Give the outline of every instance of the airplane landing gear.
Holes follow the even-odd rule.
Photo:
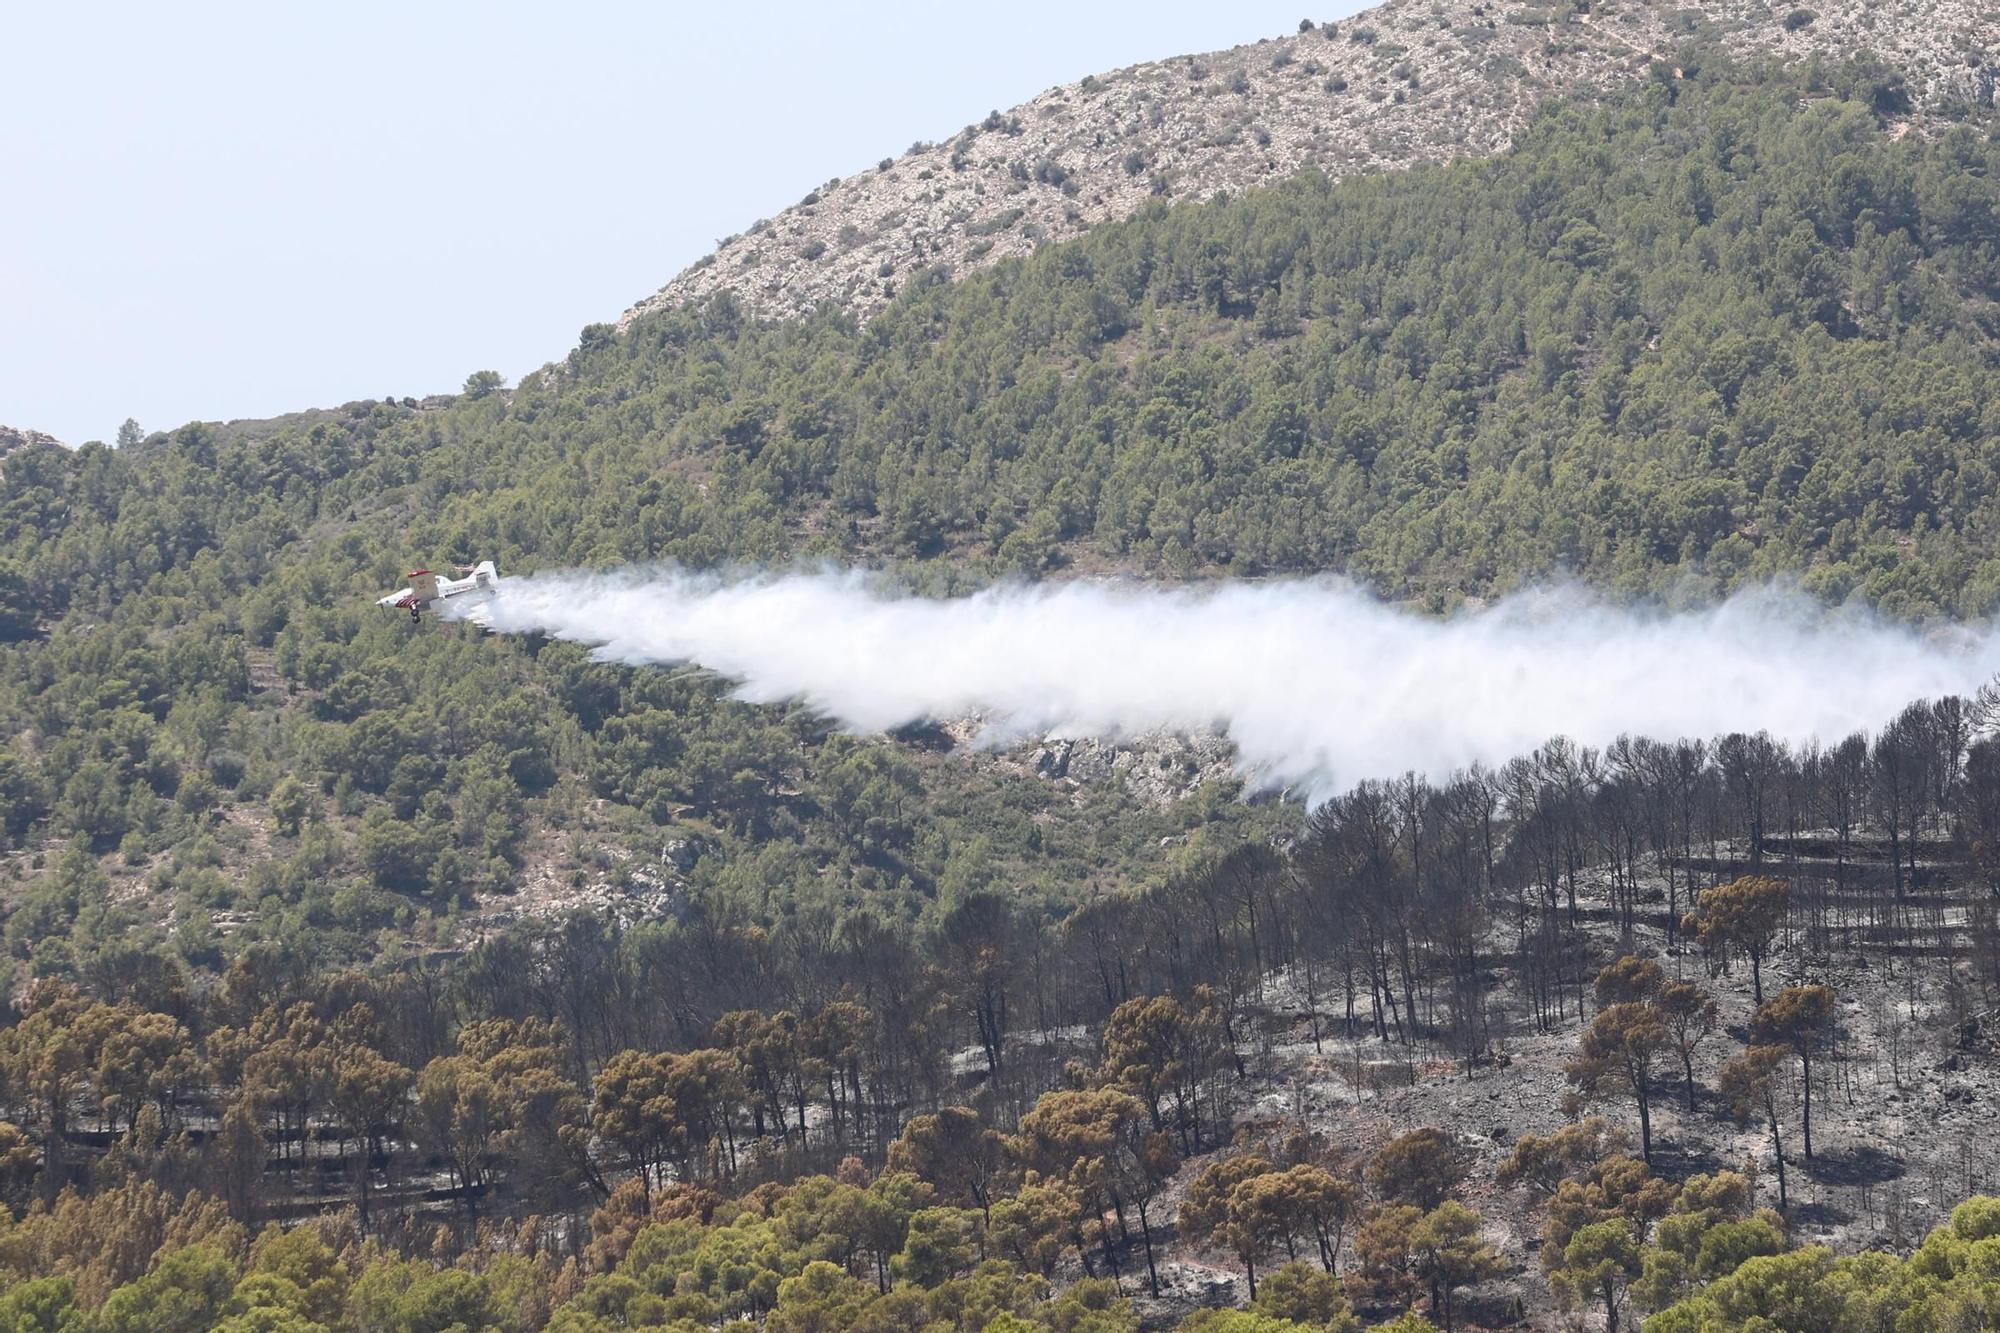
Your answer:
[[[421,609],[413,606],[410,610],[410,617],[413,624],[421,624]]]

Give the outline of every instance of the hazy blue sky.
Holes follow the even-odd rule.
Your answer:
[[[583,324],[613,317],[728,235],[825,181],[1093,71],[1290,32],[1302,16],[1342,18],[1359,3],[1020,0],[995,6],[937,4],[21,5],[7,19],[7,99],[0,135],[0,424],[39,428],[71,442],[111,437],[127,415],[156,430],[194,419],[256,416],[361,398],[455,390],[470,371],[491,367],[512,378],[568,351]]]

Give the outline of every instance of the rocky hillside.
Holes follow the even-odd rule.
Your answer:
[[[1352,19],[1220,52],[1138,65],[1047,91],[1034,100],[810,193],[775,219],[758,222],[624,314],[621,329],[649,311],[730,292],[756,312],[784,317],[833,301],[864,314],[886,302],[911,272],[930,265],[962,271],[1131,213],[1152,198],[1189,199],[1268,182],[1310,166],[1334,176],[1500,150],[1545,97],[1672,68],[1688,49],[1718,49],[1738,58],[1839,59],[1870,52],[1902,71],[1913,112],[1964,100],[1991,104],[2000,70],[2000,26],[1977,0],[1840,1],[1815,7],[1730,0],[1695,8],[1665,3],[1482,3],[1477,0],[1393,0]]]

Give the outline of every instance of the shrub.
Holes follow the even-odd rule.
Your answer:
[[[1024,208],[1016,207],[1004,211],[990,218],[967,225],[967,231],[971,236],[986,236],[1007,230],[1016,224],[1025,213]]]
[[[505,379],[498,372],[490,370],[480,370],[469,375],[464,383],[462,392],[467,398],[478,399],[486,397],[504,387]]]

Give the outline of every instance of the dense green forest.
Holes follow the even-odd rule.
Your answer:
[[[1036,798],[987,790],[914,823],[906,796],[936,783],[916,757],[829,738],[810,721],[727,705],[715,685],[597,666],[570,648],[411,632],[367,603],[412,564],[492,556],[507,570],[668,558],[699,566],[833,556],[889,563],[928,588],[1065,565],[1174,572],[1351,569],[1386,591],[1442,603],[1559,569],[1617,588],[1681,595],[1789,573],[1831,600],[1858,595],[1897,613],[1980,612],[1996,599],[1990,438],[2000,433],[1993,324],[2000,311],[2000,147],[1986,121],[1900,138],[1883,128],[1900,95],[1893,74],[1856,68],[1669,75],[1608,104],[1555,106],[1501,159],[1328,184],[1313,177],[1233,200],[1162,209],[960,282],[917,280],[865,330],[832,313],[801,324],[754,325],[721,307],[664,314],[619,337],[593,326],[570,357],[506,393],[481,376],[442,408],[385,400],[274,423],[191,426],[126,447],[24,452],[7,461],[0,507],[0,577],[8,629],[0,707],[19,739],[0,756],[9,835],[50,832],[139,866],[176,848],[166,885],[223,906],[200,836],[226,794],[274,803],[280,834],[318,830],[250,899],[334,892],[357,857],[374,887],[443,903],[511,882],[538,804],[586,792],[647,825],[690,819],[717,837],[755,838],[758,884],[805,884],[837,860],[877,887],[930,897],[949,880],[1026,879],[1062,897],[1175,828],[1148,817],[1121,839],[1103,818],[1060,822],[1054,847],[1026,857]]]
[[[1992,438],[2000,435],[2000,141],[1989,118],[1908,134],[1898,81],[1884,69],[1707,69],[1696,53],[1620,97],[1551,106],[1500,159],[1163,207],[961,281],[919,274],[877,319],[761,324],[722,304],[584,332],[578,349],[510,391],[478,374],[449,402],[398,400],[7,457],[0,482],[0,803],[10,1024],[0,1044],[1,1329],[710,1327],[1131,1329],[1156,1226],[1262,1280],[1255,1311],[1194,1315],[1196,1329],[1347,1328],[1421,1307],[1440,1324],[1499,1267],[1471,1210],[1409,1161],[1450,1158],[1430,1139],[1357,1157],[1278,1131],[1233,1143],[1271,974],[1306,988],[1298,1023],[1472,1074],[1495,1069],[1494,975],[1535,1033],[1565,1032],[1579,1099],[1636,1104],[1640,1153],[1567,1139],[1518,1167],[1546,1216],[1542,1292],[1611,1313],[1640,1301],[1665,1328],[1940,1326],[1993,1309],[1994,1210],[1970,1203],[1909,1261],[1799,1247],[1732,1163],[1669,1181],[1651,1174],[1651,1065],[1714,1004],[1619,963],[1600,929],[1751,968],[1739,1043],[1702,1113],[1790,1134],[1793,1082],[1838,1035],[1799,1016],[1823,998],[1763,983],[1763,952],[1781,932],[1827,955],[1864,930],[1934,932],[1928,984],[1967,1014],[2000,983],[1989,889],[2000,767],[1975,709],[1945,700],[1823,754],[1740,736],[1586,757],[1558,743],[1498,775],[1361,787],[1311,816],[1210,782],[1155,806],[1114,785],[1071,789],[981,764],[929,737],[850,738],[808,715],[735,703],[715,680],[597,663],[575,646],[406,621],[371,604],[412,565],[494,557],[504,571],[662,559],[702,567],[829,558],[883,566],[922,590],[1113,568],[1173,576],[1339,569],[1435,609],[1565,570],[1619,591],[1685,598],[1781,575],[1909,617],[1987,612],[2000,598]],[[1779,834],[1839,828],[1834,884],[1784,901],[1746,881]],[[546,887],[664,883],[641,924],[590,913],[508,924],[496,913]],[[1746,863],[1699,869],[1694,847],[1735,841]],[[1579,908],[1579,876],[1609,865],[1605,901]],[[340,1209],[317,1225],[251,1239],[258,1224]],[[1143,1211],[1176,1172],[1174,1218]]]

